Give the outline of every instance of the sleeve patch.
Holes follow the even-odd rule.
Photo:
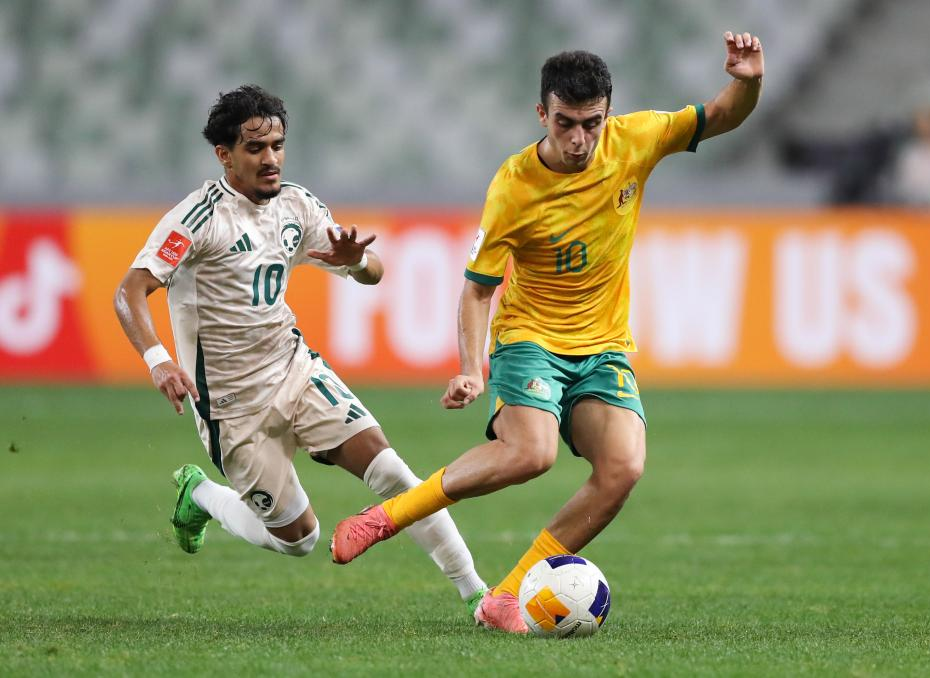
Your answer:
[[[161,259],[173,267],[176,267],[191,244],[191,240],[180,234],[173,230],[159,249],[157,255]]]
[[[473,245],[470,252],[470,257],[471,261],[476,261],[478,255],[486,235],[485,231],[483,229],[479,228]]]

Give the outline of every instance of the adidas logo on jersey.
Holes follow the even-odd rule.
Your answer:
[[[348,424],[368,414],[364,410],[353,403],[349,405],[348,415],[343,423]]]
[[[247,232],[241,236],[234,245],[230,248],[229,252],[248,252],[253,251],[253,247]]]

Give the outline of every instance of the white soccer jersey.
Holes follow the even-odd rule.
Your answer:
[[[196,411],[205,420],[229,418],[260,411],[283,380],[295,351],[302,344],[293,313],[284,301],[289,275],[295,266],[309,262],[345,277],[348,269],[328,265],[305,254],[308,249],[330,249],[326,228],[335,226],[328,208],[306,189],[283,181],[281,193],[264,205],[257,205],[222,180],[208,181],[163,217],[131,266],[147,270],[168,286],[168,300],[179,365],[193,377],[201,397]]]

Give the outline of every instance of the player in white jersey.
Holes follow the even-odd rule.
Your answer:
[[[315,351],[306,346],[284,297],[292,268],[308,263],[363,284],[378,284],[384,271],[380,259],[367,247],[376,237],[359,239],[354,228],[341,230],[324,204],[303,187],[281,181],[287,116],[282,100],[251,84],[220,96],[203,131],[224,169],[223,178],[206,183],[162,217],[116,291],[115,308],[125,333],[150,368],[154,383],[181,415],[187,394],[194,400],[196,426],[213,463],[227,479],[229,487],[210,481],[197,465],[187,464],[174,473],[179,495],[172,521],[179,546],[191,554],[201,549],[208,519],[215,518],[229,533],[264,548],[295,556],[307,555],[318,540],[321,527],[292,465],[297,447],[306,448],[314,459],[339,466],[360,478],[381,498],[388,498],[421,482],[390,446],[376,420]],[[410,534],[452,581],[472,611],[486,590],[466,546],[447,511]],[[159,287],[168,287],[168,301],[178,360],[177,365],[157,337],[146,298]]]

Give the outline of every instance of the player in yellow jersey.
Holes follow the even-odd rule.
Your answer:
[[[490,392],[491,415],[486,434],[490,441],[471,449],[417,487],[338,524],[331,543],[334,562],[345,563],[409,525],[460,500],[528,481],[549,469],[555,461],[559,436],[593,467],[591,476],[539,535],[511,573],[485,597],[474,616],[481,625],[511,632],[526,632],[516,597],[524,573],[543,557],[580,551],[616,516],[643,472],[645,457],[645,417],[635,378],[624,353],[637,350],[629,331],[629,259],[646,180],[658,161],[671,153],[696,150],[698,142],[734,129],[751,113],[759,98],[764,67],[762,48],[757,36],[725,33],[726,71],[734,79],[711,101],[674,112],[649,111],[610,117],[611,76],[601,58],[586,52],[566,52],[550,58],[543,67],[538,116],[547,136],[505,161],[490,185],[478,235],[467,263],[458,319],[461,373],[451,380],[441,404],[454,410],[467,406],[484,391],[482,360],[492,294],[503,279],[508,261],[513,260],[512,276],[491,327]]]

